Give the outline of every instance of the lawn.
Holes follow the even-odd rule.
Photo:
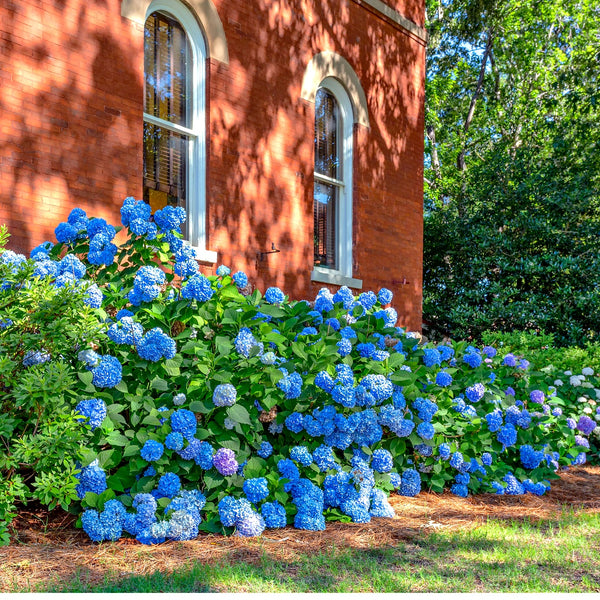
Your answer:
[[[548,495],[540,498],[529,495],[518,497],[483,495],[462,499],[447,493],[440,495],[425,492],[412,499],[395,495],[390,499],[397,512],[395,519],[375,519],[369,524],[330,523],[324,533],[290,529],[270,531],[257,540],[204,535],[191,542],[172,542],[150,548],[124,540],[115,543],[91,544],[85,535],[55,517],[46,520],[25,511],[19,520],[17,541],[0,551],[0,592],[443,592],[600,592],[600,467],[583,466],[564,473]]]

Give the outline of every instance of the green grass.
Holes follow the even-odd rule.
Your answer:
[[[314,555],[307,554],[289,562],[277,560],[264,551],[255,565],[242,562],[234,554],[213,564],[192,563],[172,573],[156,572],[152,575],[117,579],[114,574],[106,573],[104,583],[92,585],[82,577],[26,591],[69,592],[380,592],[600,592],[600,514],[576,514],[571,511],[563,513],[560,519],[535,523],[491,520],[475,529],[423,533],[410,541],[391,547],[360,549],[336,548]]]

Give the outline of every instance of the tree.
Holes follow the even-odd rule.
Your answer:
[[[600,123],[597,64],[600,57],[600,7],[590,0],[549,0],[534,2],[519,0],[433,0],[428,3],[429,47],[426,116],[424,318],[432,335],[477,336],[486,329],[540,328],[554,333],[560,344],[580,344],[597,336],[600,329],[600,300],[596,291],[600,283],[600,161],[599,157]]]

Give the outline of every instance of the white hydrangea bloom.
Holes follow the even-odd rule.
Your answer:
[[[572,375],[572,371],[568,370],[564,371],[564,374],[568,376],[571,376]]]
[[[177,393],[173,398],[173,404],[177,406],[183,405],[185,403],[186,399],[186,395],[182,393]]]
[[[586,367],[582,369],[582,374],[586,376],[590,376],[594,375],[594,371],[593,369],[589,367]]]
[[[554,381],[554,385],[559,387],[563,385],[563,381],[559,379],[558,379]]]
[[[592,408],[588,406],[586,406],[583,410],[584,413],[588,414],[592,414],[593,412]]]
[[[582,381],[581,380],[580,376],[574,375],[570,377],[569,382],[571,386],[577,387],[581,386]]]
[[[584,396],[581,396],[576,400],[580,403],[587,403],[588,398]]]
[[[594,388],[594,391],[597,399],[600,400],[600,389]]]

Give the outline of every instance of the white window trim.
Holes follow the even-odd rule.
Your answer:
[[[163,127],[177,133],[187,135],[189,140],[188,144],[187,195],[187,227],[189,243],[195,250],[197,259],[203,262],[217,263],[217,252],[206,249],[206,114],[206,64],[207,48],[203,33],[195,17],[183,3],[178,0],[153,0],[146,9],[145,21],[154,12],[159,11],[171,16],[179,22],[187,34],[192,52],[192,86],[191,128],[183,127],[144,113],[144,121]]]
[[[340,154],[341,172],[341,177],[338,181],[314,172],[314,182],[322,181],[326,183],[334,183],[339,191],[339,202],[336,229],[336,249],[338,260],[338,269],[314,266],[311,275],[311,280],[336,285],[343,285],[362,290],[362,281],[352,277],[352,270],[353,262],[352,258],[353,190],[352,174],[353,168],[353,107],[349,96],[343,85],[333,77],[325,77],[318,87],[325,89],[333,95],[338,105],[340,118],[338,139],[342,140],[342,146]]]

